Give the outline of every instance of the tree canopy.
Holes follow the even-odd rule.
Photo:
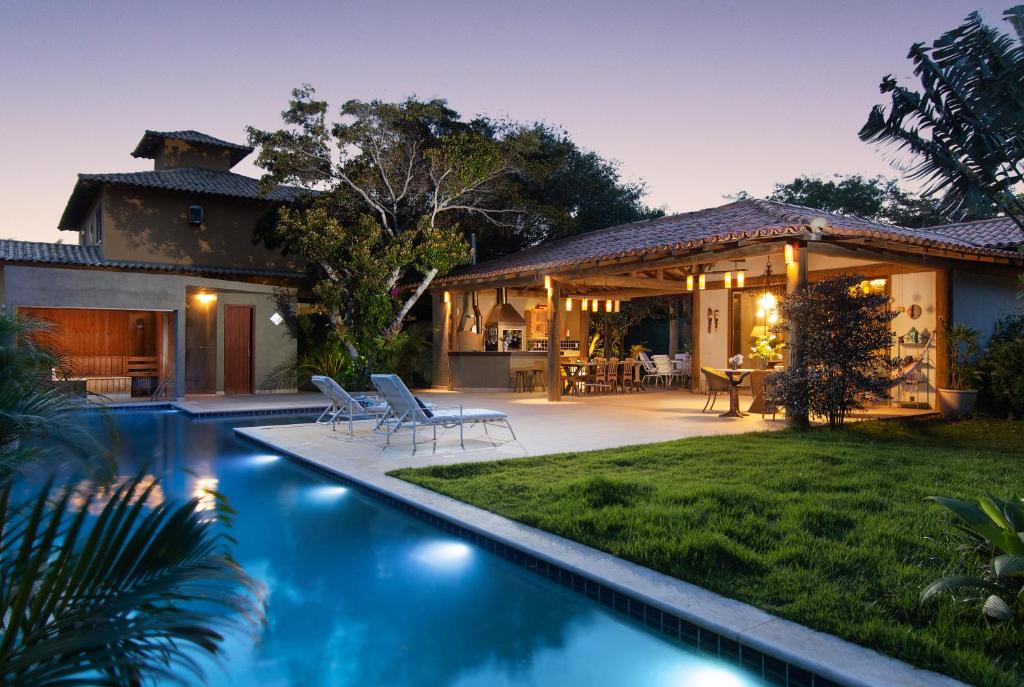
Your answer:
[[[880,176],[866,177],[858,174],[848,175],[836,174],[829,178],[802,175],[787,183],[776,183],[767,199],[914,228],[918,228],[948,223],[955,221],[942,212],[938,201],[912,193],[901,188],[897,180]],[[732,197],[750,197],[747,193],[742,191]]]

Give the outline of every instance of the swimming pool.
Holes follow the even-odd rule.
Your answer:
[[[762,683],[734,666],[671,641],[581,595],[437,529],[405,513],[235,436],[232,427],[294,422],[296,418],[268,417],[193,420],[176,411],[115,413],[123,439],[120,464],[124,474],[145,463],[162,481],[163,498],[188,498],[212,487],[227,495],[238,514],[231,534],[239,541],[234,554],[250,574],[266,583],[270,591],[268,624],[258,647],[238,640],[228,646],[224,667],[209,666],[210,685],[310,686],[379,685],[411,686],[598,685],[634,685],[704,687],[746,687]]]

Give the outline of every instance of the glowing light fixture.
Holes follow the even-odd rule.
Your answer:
[[[446,291],[443,292],[443,303],[448,306],[451,302],[451,297],[450,292],[446,290]]]
[[[686,280],[686,288],[688,291],[692,291],[694,287],[694,278],[692,274],[691,275],[687,275]]]
[[[786,243],[784,249],[784,256],[785,264],[789,265],[794,263],[796,258],[796,246],[791,243]]]
[[[277,312],[275,312],[268,318],[275,326],[279,326],[280,324],[284,322],[284,318]]]
[[[606,300],[608,301],[605,301],[605,311],[610,314],[613,310],[614,303],[610,300]]]
[[[207,305],[217,300],[217,296],[215,293],[207,292],[200,292],[196,294],[196,300],[205,305]]]
[[[572,310],[572,298],[567,298],[565,302],[565,308],[566,312],[571,312]]]
[[[620,312],[620,300],[615,300],[614,302],[614,306],[613,310],[617,313]]]
[[[745,284],[745,270],[739,270],[737,274],[737,288],[744,288]]]
[[[584,311],[588,311],[589,302],[587,298],[583,298],[581,301],[581,310]]]
[[[703,273],[698,276],[698,290],[706,290],[706,277]]]
[[[724,288],[728,289],[732,289],[732,271],[727,271],[724,276]]]
[[[552,281],[550,276],[546,275],[544,278],[544,286],[549,298],[553,295]]]
[[[420,546],[412,552],[413,559],[417,562],[439,571],[456,571],[462,568],[471,561],[473,552],[469,545],[458,541],[433,541]]]

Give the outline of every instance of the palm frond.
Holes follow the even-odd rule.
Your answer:
[[[229,556],[224,535],[212,529],[218,526],[199,511],[199,498],[180,505],[167,502],[150,505],[156,480],[130,479],[109,491],[99,516],[89,516],[90,507],[104,495],[98,486],[90,486],[81,501],[82,491],[69,483],[54,493],[50,482],[27,503],[11,504],[11,486],[0,489],[0,668],[0,684],[64,685],[72,684],[123,685],[159,678],[185,683],[185,676],[204,676],[198,654],[218,655],[226,634],[257,628],[264,618],[263,589]]]

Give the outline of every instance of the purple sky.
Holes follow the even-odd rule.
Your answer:
[[[446,97],[458,111],[549,122],[565,127],[579,144],[621,162],[624,175],[648,182],[650,203],[680,212],[721,204],[725,195],[743,188],[759,196],[800,174],[891,173],[883,155],[856,139],[884,73],[911,76],[905,54],[913,41],[933,39],[976,7],[993,23],[1010,2],[936,0],[720,2],[363,2],[64,2],[7,0],[0,21],[0,194],[4,209],[0,238],[75,241],[74,235],[54,228],[78,173],[151,169],[151,161],[132,159],[129,154],[145,129],[195,129],[241,143],[245,124],[274,127],[291,87],[307,80],[334,105],[350,98]],[[258,171],[244,161],[235,170],[248,175]]]

